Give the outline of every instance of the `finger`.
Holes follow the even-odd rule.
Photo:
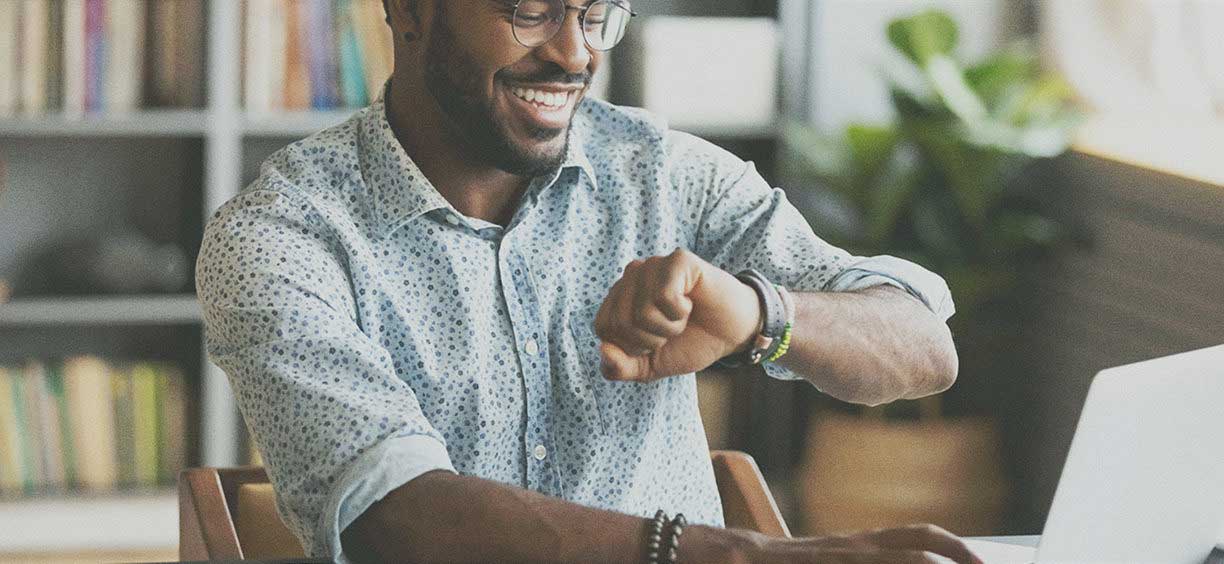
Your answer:
[[[656,305],[656,301],[643,290],[635,301],[632,322],[635,327],[661,337],[672,338],[681,334],[687,325],[687,318],[682,318],[678,320],[672,320]]]
[[[604,342],[601,346],[601,371],[606,379],[617,381],[634,381],[647,379],[649,363],[647,357],[629,355],[620,347],[612,343]]]
[[[665,266],[662,272],[660,283],[661,290],[657,293],[655,303],[669,319],[676,320],[687,319],[692,309],[692,304],[688,296],[696,284],[699,277],[699,269],[695,263],[692,255],[683,249],[678,249],[664,258]]]
[[[932,524],[920,524],[868,533],[868,537],[881,547],[896,549],[927,551],[950,558],[959,564],[978,564],[982,562],[968,547],[964,541],[944,529]]]

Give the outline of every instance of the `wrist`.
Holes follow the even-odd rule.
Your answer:
[[[743,330],[739,333],[737,342],[733,349],[726,354],[745,354],[750,350],[763,330],[765,321],[765,312],[759,301],[757,291],[744,282],[737,280],[741,296],[740,303],[751,304],[751,309],[753,313],[748,316],[750,322],[744,325]]]
[[[679,561],[684,564],[748,564],[757,561],[756,555],[767,537],[752,531],[695,525],[691,525],[685,529],[685,543],[679,555]]]

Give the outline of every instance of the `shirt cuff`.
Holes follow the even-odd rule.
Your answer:
[[[851,292],[882,285],[890,285],[908,292],[923,303],[945,323],[956,311],[947,283],[939,276],[917,264],[895,257],[883,255],[857,260],[827,283],[820,291],[831,292]],[[802,376],[779,364],[766,362],[762,365],[767,376],[780,380],[804,380]],[[803,282],[795,286],[794,291],[805,291]]]
[[[349,564],[349,560],[342,550],[341,533],[372,505],[400,486],[427,472],[440,469],[456,473],[444,444],[437,439],[424,435],[407,435],[386,439],[364,453],[347,469],[334,489],[320,518],[317,534],[324,540],[326,552],[339,564]]]
[[[941,277],[917,264],[895,257],[882,255],[874,257],[864,258],[853,263],[845,270],[829,281],[824,291],[833,292],[850,292],[887,284],[906,291],[922,302],[944,322],[956,312],[952,297],[946,283]]]

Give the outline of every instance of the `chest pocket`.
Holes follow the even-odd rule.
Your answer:
[[[577,352],[577,367],[574,373],[578,380],[583,380],[590,391],[598,412],[604,435],[639,436],[650,427],[667,390],[675,384],[674,377],[648,383],[611,381],[604,378],[600,369],[601,358],[600,349],[601,342],[595,334],[593,323],[599,308],[598,304],[576,311],[570,318],[570,329]]]

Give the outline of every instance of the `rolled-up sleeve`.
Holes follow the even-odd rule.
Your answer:
[[[914,263],[891,256],[858,257],[821,239],[780,189],[771,187],[760,175],[754,166],[709,143],[687,134],[670,133],[668,141],[673,183],[679,187],[691,209],[689,216],[699,218],[694,227],[695,252],[716,266],[733,273],[749,268],[758,270],[774,283],[798,292],[849,292],[881,285],[891,285],[910,293],[944,321],[953,315],[955,309],[948,287],[941,277]],[[766,373],[771,377],[790,380],[802,378],[779,364],[765,363]]]
[[[208,356],[227,374],[245,420],[264,458],[282,518],[312,556],[332,556],[344,562],[339,534],[371,505],[394,489],[431,469],[455,472],[443,439],[424,416],[415,392],[396,375],[389,352],[360,329],[344,254],[334,234],[305,197],[288,187],[281,190],[260,189],[244,193],[220,209],[207,225],[197,266],[197,288],[203,308]]]

